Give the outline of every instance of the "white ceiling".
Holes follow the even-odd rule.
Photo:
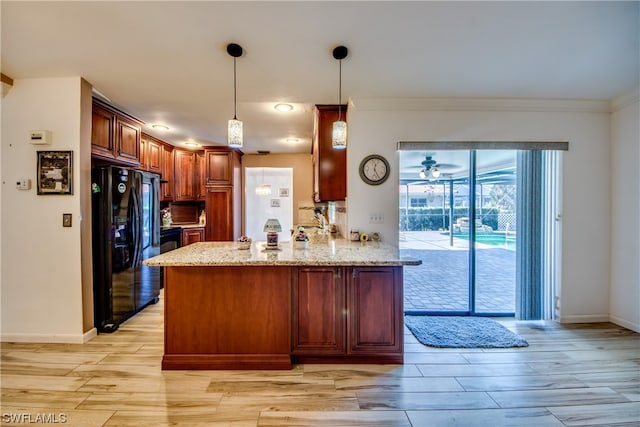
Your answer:
[[[148,123],[166,123],[172,130],[161,135],[146,127],[146,131],[178,145],[189,138],[207,145],[226,143],[226,121],[233,116],[233,60],[225,51],[229,42],[240,43],[246,52],[237,60],[238,116],[244,123],[246,153],[265,148],[274,152],[310,152],[313,105],[338,103],[338,63],[330,54],[339,43],[349,47],[350,54],[342,63],[343,99],[422,97],[478,97],[581,99],[611,99],[639,85],[639,2],[415,2],[328,2],[214,2],[210,1],[72,2],[1,2],[2,73],[14,79],[72,76],[82,76],[119,107]],[[292,102],[296,110],[286,115],[272,109],[276,102]],[[287,137],[301,138],[301,143],[293,145],[282,142]]]

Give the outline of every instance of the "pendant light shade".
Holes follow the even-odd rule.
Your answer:
[[[227,44],[227,53],[233,57],[234,65],[234,118],[228,121],[228,146],[234,148],[241,148],[243,145],[243,126],[241,121],[237,119],[237,95],[236,72],[236,58],[241,56],[243,54],[243,50],[241,46],[235,43]]]
[[[347,142],[347,125],[346,121],[342,120],[341,113],[341,62],[348,54],[348,49],[344,46],[339,46],[333,49],[333,58],[339,60],[339,89],[338,120],[333,123],[332,136],[332,147],[336,149],[342,149],[346,148]]]
[[[344,120],[341,120],[333,122],[332,137],[332,147],[339,149],[346,148],[347,140],[347,124]]]

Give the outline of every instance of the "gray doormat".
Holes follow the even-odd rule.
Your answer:
[[[437,316],[423,316],[405,315],[405,324],[420,342],[428,346],[444,348],[494,348],[525,347],[529,345],[526,340],[492,319],[479,317]]]

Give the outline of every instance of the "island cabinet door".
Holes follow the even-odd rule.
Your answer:
[[[349,308],[348,343],[350,354],[369,354],[402,353],[403,345],[403,302],[402,279],[402,267],[354,267],[349,270],[347,304]]]
[[[345,292],[344,267],[300,267],[292,270],[292,354],[321,356],[346,354],[345,345],[346,341],[345,334],[346,329],[345,314]]]

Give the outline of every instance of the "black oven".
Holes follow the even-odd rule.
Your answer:
[[[178,227],[170,227],[168,228],[162,228],[160,232],[160,253],[164,253],[179,248],[181,245],[182,230]],[[161,283],[161,288],[165,287],[164,286],[164,268],[162,268],[160,273]]]
[[[162,228],[160,234],[160,253],[164,253],[178,248],[181,246],[181,238],[182,232],[181,228],[178,227]]]

